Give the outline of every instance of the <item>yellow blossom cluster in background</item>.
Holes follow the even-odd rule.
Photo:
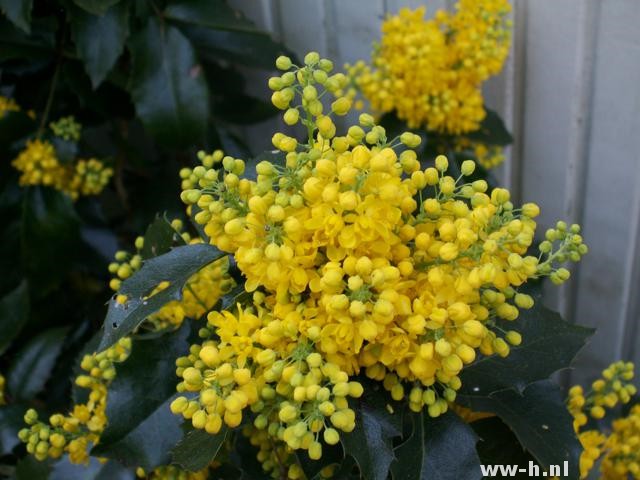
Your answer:
[[[19,105],[11,98],[5,97],[0,94],[0,119],[5,116],[6,112],[15,112],[20,111]]]
[[[185,318],[199,319],[214,306],[221,296],[228,292],[234,284],[228,274],[228,258],[224,257],[200,270],[189,279],[185,286],[181,300],[170,302],[157,312],[147,318],[147,325],[152,325],[153,329],[175,328],[179,327]],[[116,252],[115,259],[109,266],[109,272],[114,276],[109,283],[111,289],[117,292],[120,288],[121,283],[142,267],[143,262],[142,251],[144,244],[144,237],[138,237],[135,241],[136,252],[132,254],[124,250]],[[184,228],[182,221],[175,218],[170,224],[185,244],[193,244],[202,243],[201,239],[192,237]],[[152,295],[168,287],[168,282],[163,282],[150,294]]]
[[[177,360],[178,390],[185,394],[175,400],[171,409],[210,433],[239,425],[247,408],[255,414],[254,428],[267,434],[272,444],[269,451],[306,449],[311,460],[322,456],[322,445],[338,443],[340,432],[353,430],[355,418],[347,399],[363,395],[363,385],[352,378],[360,373],[381,382],[396,401],[407,397],[414,412],[425,408],[433,418],[447,411],[461,385],[459,372],[480,353],[506,356],[523,338],[507,325],[533,304],[533,298],[517,291],[528,279],[549,276],[554,283],[563,283],[570,275],[559,263],[578,260],[587,251],[576,225],[559,224],[547,232],[538,257],[526,253],[533,242],[539,208],[533,204],[514,207],[507,190],[497,188],[490,192],[485,181],[464,181],[475,171],[474,161],[464,161],[459,179],[448,175],[448,159],[440,155],[433,166],[423,170],[414,149],[420,145],[421,137],[407,132],[393,139],[366,113],[341,136],[332,118],[348,114],[352,101],[345,75],[331,73],[332,63],[311,51],[301,67],[283,56],[275,64],[285,73],[269,80],[274,104],[284,112],[285,124],[301,124],[308,130],[307,144],[279,132],[271,138],[283,159],[257,163],[255,181],[244,176],[245,162],[217,151],[197,155],[202,165],[181,171],[183,191],[181,197],[215,246],[234,255],[254,301],[231,311],[210,313],[203,343],[191,347],[190,355]],[[264,469],[277,476],[270,452],[260,447]],[[300,478],[294,466],[288,477]]]
[[[484,81],[500,72],[509,52],[511,36],[508,14],[511,8],[508,0],[459,0],[454,13],[439,9],[431,19],[425,19],[425,7],[412,10],[404,8],[395,16],[388,17],[383,23],[380,43],[375,46],[370,65],[361,61],[349,68],[349,73],[375,111],[382,113],[393,111],[412,128],[422,128],[455,135],[477,130],[486,114],[481,88]]]
[[[632,363],[616,362],[602,372],[602,377],[593,382],[591,390],[587,392],[579,385],[572,387],[569,393],[568,408],[574,419],[574,428],[583,447],[583,452],[580,458],[580,466],[581,478],[586,478],[599,460],[601,460],[601,478],[608,480],[624,480],[630,478],[640,478],[640,405],[633,406],[627,416],[613,420],[611,427],[603,426],[602,422],[608,411],[621,404],[627,404],[638,391],[632,382],[634,375],[634,367]]]
[[[23,186],[34,185],[42,185],[54,188],[68,195],[74,200],[81,196],[96,195],[100,193],[108,183],[114,171],[105,165],[102,161],[95,158],[85,159],[75,159],[71,162],[62,162],[58,157],[55,147],[50,141],[38,139],[27,140],[25,147],[11,164],[20,172],[19,184]],[[70,117],[66,117],[51,124],[51,129],[58,136],[67,140],[78,141],[80,133],[80,126]]]

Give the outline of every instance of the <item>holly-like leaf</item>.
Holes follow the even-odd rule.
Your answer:
[[[465,368],[461,374],[462,388],[458,393],[463,396],[468,395],[487,394],[504,389],[513,388],[521,392],[531,383],[548,378],[554,372],[569,367],[574,357],[593,333],[593,329],[583,327],[564,321],[558,313],[548,309],[538,300],[531,310],[521,310],[519,318],[514,322],[504,325],[505,329],[513,329],[519,331],[523,336],[522,345],[512,347],[508,357],[503,358],[496,355],[482,358]]]
[[[518,465],[518,468],[527,468],[531,462],[537,463],[534,459],[520,444],[511,429],[499,418],[494,416],[494,417],[478,420],[470,424],[480,439],[477,445],[477,451],[483,465],[510,465]],[[527,472],[521,472],[517,471],[514,476],[516,478],[530,478]]]
[[[172,2],[165,10],[164,13],[165,18],[182,23],[196,25],[212,29],[239,31],[257,33],[262,33],[259,29],[240,12],[235,10],[225,3],[221,1],[199,0],[180,0]]]
[[[224,121],[236,124],[249,124],[264,121],[276,115],[279,111],[271,104],[263,101],[254,97],[242,94],[222,95],[215,103],[214,109],[216,118],[219,118]]]
[[[86,71],[90,78],[94,89],[101,83],[115,64],[122,52],[129,33],[129,2],[121,2],[107,9],[102,15],[91,14],[82,9],[74,9],[71,18],[71,28],[75,41],[78,56],[82,59]]]
[[[410,414],[413,427],[411,435],[395,449],[396,459],[391,468],[394,480],[422,480],[435,479],[469,480],[481,478],[480,463],[476,450],[476,443],[478,438],[470,427],[452,412],[448,412],[435,419],[430,418],[422,412]]]
[[[121,304],[114,298],[110,300],[106,318],[105,318],[99,350],[104,350],[133,331],[150,315],[154,313],[168,303],[182,298],[182,291],[188,279],[203,267],[224,256],[223,252],[208,244],[197,244],[177,247],[165,254],[148,260],[144,263],[141,269],[122,283],[119,293],[127,296],[127,303]],[[149,297],[150,293],[163,281],[171,282],[169,286],[163,290]]]
[[[0,0],[0,11],[2,11],[12,23],[28,34],[30,33],[31,27],[31,13],[33,6],[33,0]]]
[[[131,93],[138,115],[147,129],[159,142],[171,146],[184,146],[203,141],[209,116],[209,93],[201,67],[197,62],[194,50],[190,43],[177,28],[167,25],[161,26],[156,18],[150,18],[144,28],[131,39],[129,46],[133,59],[133,70],[131,80]]]
[[[102,15],[106,13],[109,8],[119,2],[121,0],[73,0],[73,3],[90,13],[96,15]]]
[[[0,300],[0,356],[4,353],[14,339],[19,333],[29,318],[29,308],[30,306],[28,293],[27,282],[23,280],[21,284],[14,290],[10,292]]]
[[[20,441],[17,435],[20,429],[25,427],[23,416],[27,409],[27,406],[17,404],[0,406],[0,457],[11,453],[14,447],[20,443]]]
[[[40,461],[36,460],[34,456],[30,455],[26,455],[20,459],[16,465],[15,476],[15,480],[48,480],[50,469],[50,460]]]
[[[7,375],[7,387],[13,398],[20,400],[30,400],[43,389],[55,365],[55,361],[61,351],[67,328],[53,328],[44,331],[32,338],[15,356]]]
[[[541,465],[547,467],[551,465],[562,465],[566,460],[569,466],[570,478],[578,479],[579,473],[578,463],[582,448],[575,435],[572,423],[573,419],[567,410],[559,387],[549,380],[544,380],[530,385],[520,394],[511,388],[486,395],[480,393],[458,397],[458,402],[475,411],[494,413],[503,420],[514,433],[521,445],[531,453]]]
[[[393,448],[393,438],[402,435],[402,416],[398,413],[391,413],[388,409],[386,392],[376,389],[371,384],[371,389],[361,398],[354,402],[352,408],[356,411],[355,429],[349,433],[341,433],[340,436],[344,451],[348,455],[352,456],[357,462],[362,477],[371,480],[386,480],[391,464],[395,458]]]
[[[469,139],[491,145],[495,145],[504,146],[513,143],[513,137],[506,127],[501,117],[494,111],[490,109],[486,109],[486,116],[482,122],[479,129],[466,135]]]
[[[116,377],[109,387],[106,414],[109,421],[101,437],[100,443],[92,450],[92,455],[114,459],[128,466],[141,466],[147,470],[170,462],[170,451],[182,437],[181,418],[171,413],[169,406],[176,393],[175,359],[187,352],[189,345],[187,341],[190,331],[189,325],[186,321],[179,330],[149,339],[138,339],[133,342],[131,356],[124,362],[116,366]]]
[[[191,428],[182,439],[175,447],[172,452],[172,462],[184,469],[192,472],[196,472],[206,467],[215,459],[227,436],[228,430],[224,427],[217,435],[212,435],[203,430]]]
[[[184,241],[171,224],[165,217],[158,216],[148,227],[144,237],[144,242],[141,251],[142,258],[146,260],[169,252],[172,246],[186,245]]]

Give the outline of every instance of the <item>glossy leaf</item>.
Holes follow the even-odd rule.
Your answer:
[[[217,435],[212,435],[203,430],[190,428],[186,434],[182,439],[175,447],[172,452],[172,463],[179,465],[183,469],[193,472],[196,472],[208,466],[217,456],[220,449],[224,443],[228,432],[227,428],[225,426]]]
[[[177,247],[163,255],[147,260],[139,271],[122,283],[119,293],[128,297],[128,301],[124,304],[118,303],[115,298],[111,299],[104,323],[99,350],[104,350],[133,331],[150,315],[154,313],[171,301],[181,299],[184,286],[190,277],[203,267],[223,256],[223,252],[208,244],[197,244]],[[150,293],[163,281],[171,282],[169,287],[149,297]]]
[[[480,393],[457,398],[459,403],[475,411],[494,413],[503,420],[514,433],[521,445],[531,453],[542,466],[562,465],[565,460],[569,462],[570,478],[579,478],[578,462],[582,448],[573,430],[571,414],[567,411],[562,392],[559,387],[549,380],[544,380],[530,385],[520,394],[511,388],[486,395]]]
[[[121,2],[109,8],[103,15],[92,14],[80,9],[74,9],[71,18],[71,27],[75,42],[78,56],[82,59],[85,69],[91,80],[92,85],[95,89],[105,78],[123,51],[125,43],[129,33],[129,2]]]
[[[0,119],[0,147],[7,149],[14,142],[25,136],[36,127],[33,119],[28,116],[25,112],[5,112],[3,116]]]
[[[275,116],[279,111],[271,104],[250,96],[242,94],[224,94],[215,104],[214,109],[216,117],[224,121],[236,124],[249,124],[264,121]]]
[[[144,242],[141,251],[142,258],[146,260],[166,253],[170,250],[172,246],[185,245],[185,242],[165,217],[158,216],[148,227],[144,236]]]
[[[22,281],[22,283],[14,290],[5,295],[0,301],[0,356],[4,353],[14,339],[19,333],[29,318],[29,309],[30,305],[27,285],[27,281]]]
[[[121,1],[119,0],[73,0],[73,3],[80,7],[86,11],[95,15],[102,15],[113,5]]]
[[[33,6],[33,0],[0,0],[0,9],[7,17],[10,21],[25,32],[30,34],[31,26],[31,13]]]
[[[179,0],[173,2],[165,9],[164,14],[165,18],[178,22],[200,26],[212,29],[241,31],[246,32],[261,33],[251,21],[222,1],[200,0]]]
[[[145,126],[158,142],[170,146],[186,146],[202,141],[208,123],[208,89],[200,66],[197,62],[195,53],[190,43],[177,28],[165,24],[161,29],[157,19],[151,17],[143,29],[131,39],[129,46],[133,59],[133,67],[130,90],[138,114]]]
[[[355,401],[353,407],[356,413],[355,428],[351,433],[341,433],[340,436],[345,454],[349,455],[355,459],[357,463],[363,478],[374,480],[386,480],[391,464],[395,458],[393,448],[393,438],[402,435],[402,419],[400,413],[390,413],[387,407],[387,394],[379,389],[375,390],[371,384],[371,390],[367,390],[368,386],[364,389],[368,392],[362,398]]]
[[[17,404],[0,406],[0,457],[11,453],[14,447],[20,443],[20,441],[17,435],[20,429],[24,428],[25,424],[23,418],[24,414],[27,410],[27,406]]]
[[[478,438],[470,427],[452,412],[448,412],[440,417],[434,419],[422,412],[420,414],[412,413],[411,417],[413,428],[411,435],[395,449],[396,460],[392,465],[393,480],[422,480],[435,479],[469,480],[481,478],[480,463],[476,450],[476,443]]]
[[[50,461],[39,461],[30,455],[26,455],[18,461],[16,465],[15,476],[15,480],[48,480],[50,469]]]
[[[502,326],[506,329],[514,329],[522,334],[523,340],[521,345],[512,347],[509,356],[503,358],[496,355],[482,358],[465,368],[461,374],[462,386],[459,395],[487,394],[512,387],[521,393],[530,383],[545,379],[557,371],[569,367],[574,357],[585,344],[595,330],[565,322],[558,313],[548,309],[538,300],[531,310],[521,310],[519,319]]]
[[[55,361],[61,351],[67,328],[52,328],[44,331],[32,338],[15,356],[7,375],[7,387],[13,398],[20,400],[30,400],[43,389],[55,365]]]
[[[138,339],[133,342],[131,356],[124,362],[116,366],[116,377],[108,389],[108,401],[106,413],[109,422],[101,437],[101,441],[92,451],[93,455],[110,458],[129,466],[141,466],[145,469],[152,469],[156,466],[169,463],[171,450],[183,436],[181,426],[182,418],[171,413],[169,406],[176,393],[175,359],[188,352],[189,325],[185,322],[180,330],[150,339]]]

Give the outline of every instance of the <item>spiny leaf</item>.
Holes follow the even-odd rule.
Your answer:
[[[212,435],[203,430],[191,428],[179,443],[175,447],[172,452],[172,462],[184,469],[192,472],[196,472],[208,466],[216,457],[226,438],[228,431],[226,427],[224,427],[217,435]]]
[[[153,258],[168,252],[172,246],[181,245],[185,245],[184,241],[177,231],[172,227],[170,222],[163,216],[158,216],[148,227],[144,236],[143,248],[141,250],[141,255],[143,259]]]

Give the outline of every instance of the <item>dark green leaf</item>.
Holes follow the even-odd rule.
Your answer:
[[[121,0],[72,0],[75,4],[83,9],[88,12],[97,15],[102,15],[106,13],[109,8],[119,2]]]
[[[13,23],[27,33],[30,33],[31,13],[33,0],[0,0],[0,9],[7,17]]]
[[[172,463],[179,465],[183,469],[193,472],[196,472],[208,466],[216,457],[225,441],[228,431],[225,426],[218,434],[212,435],[203,430],[195,429],[191,428],[182,439],[175,447],[172,452]]]
[[[171,413],[169,406],[176,392],[175,359],[188,352],[189,325],[186,321],[179,330],[151,339],[134,340],[130,357],[124,362],[116,367],[116,378],[109,387],[106,414],[109,422],[101,437],[100,443],[92,450],[92,454],[117,460],[127,466],[140,466],[148,470],[170,461],[170,451],[182,437],[181,418]]]
[[[8,372],[7,379],[8,389],[13,398],[20,400],[29,400],[42,390],[55,365],[55,361],[60,353],[67,330],[67,328],[54,328],[45,331],[32,338],[16,355]]]
[[[80,243],[79,219],[76,214],[71,199],[62,193],[49,188],[31,187],[24,190],[23,218],[21,235],[22,249],[22,258],[29,275],[30,284],[33,291],[41,291],[62,278],[72,265],[72,261]]]
[[[36,31],[35,27],[32,35],[28,35],[3,18],[0,17],[0,61],[11,59],[21,59],[26,58],[33,60],[49,61],[54,50],[55,36],[55,21],[41,24]]]
[[[24,137],[35,128],[35,121],[24,112],[6,112],[0,119],[0,147],[7,150],[12,143]]]
[[[193,25],[185,25],[182,29],[187,37],[193,42],[202,58],[215,61],[220,59],[251,67],[273,70],[275,59],[280,55],[289,53],[282,45],[276,42],[266,33],[215,30]]]
[[[23,280],[19,286],[0,300],[0,356],[7,349],[13,340],[19,333],[29,317],[29,307],[30,307],[27,283]]]
[[[20,443],[18,436],[17,437],[19,430],[25,427],[23,416],[27,409],[26,405],[12,404],[10,405],[0,406],[0,457],[11,453],[14,447]]]
[[[355,429],[350,433],[340,433],[341,440],[345,454],[352,456],[357,462],[362,477],[371,480],[385,480],[388,475],[390,466],[394,459],[393,444],[393,438],[402,434],[402,419],[399,413],[390,413],[387,408],[387,396],[385,392],[371,388],[363,398],[356,400],[353,407],[356,413]]]
[[[94,457],[90,457],[88,465],[80,464],[73,464],[68,460],[68,456],[64,456],[63,458],[54,464],[48,480],[134,480],[136,477],[133,471],[125,468],[117,462],[111,461],[105,463],[100,461]]]
[[[487,114],[485,118],[482,122],[479,129],[466,135],[469,139],[491,145],[498,145],[503,146],[511,144],[513,141],[513,137],[507,129],[502,119],[494,110],[486,109]]]
[[[276,115],[279,111],[271,104],[250,96],[241,94],[239,95],[223,95],[215,104],[214,109],[216,117],[228,122],[238,124],[249,124],[264,121]]]
[[[308,480],[318,480],[322,479],[321,470],[332,465],[341,465],[345,460],[344,452],[341,444],[330,446],[332,445],[323,444],[322,453],[322,457],[316,461],[309,458],[307,451],[303,450],[296,450],[296,456],[299,464],[303,470],[305,475]]]
[[[124,48],[125,41],[129,33],[129,2],[122,2],[111,7],[102,15],[91,14],[81,9],[73,9],[71,27],[74,37],[78,56],[82,59],[87,73],[91,80],[94,89],[101,83],[112,68],[121,54]]]
[[[158,256],[168,252],[172,246],[186,244],[182,238],[171,225],[171,223],[164,217],[159,216],[147,229],[144,238],[143,248],[141,250],[141,254],[144,260]]]
[[[477,445],[477,451],[483,465],[516,465],[523,467],[528,467],[530,462],[537,464],[531,455],[523,449],[514,434],[504,422],[497,417],[481,419],[470,424],[480,439]],[[519,472],[513,477],[518,478],[529,478],[528,474]]]
[[[505,358],[497,356],[483,357],[464,369],[461,375],[462,385],[459,395],[487,394],[508,388],[513,388],[521,392],[525,387],[533,382],[545,379],[558,370],[569,367],[573,358],[584,345],[594,330],[569,323],[563,320],[558,313],[548,309],[538,300],[531,310],[521,310],[519,319],[502,326],[506,329],[515,329],[522,334],[523,340],[520,346],[512,347],[510,355]]]
[[[74,141],[68,140],[55,136],[51,136],[51,142],[55,148],[56,156],[61,163],[66,164],[72,164],[76,158],[78,151],[78,144]]]
[[[251,21],[247,20],[241,13],[233,9],[222,1],[200,0],[179,0],[171,3],[164,11],[165,18],[183,23],[197,25],[213,29],[222,30],[229,30],[258,33],[260,32]]]
[[[133,59],[133,68],[131,86],[131,92],[138,114],[145,126],[156,138],[159,142],[172,146],[184,146],[202,141],[208,121],[208,91],[201,67],[197,62],[194,51],[189,41],[174,27],[166,25],[161,28],[157,19],[151,18],[142,30],[132,38],[129,45]]]
[[[567,410],[562,394],[558,386],[547,379],[530,385],[520,394],[512,389],[494,392],[488,395],[479,394],[458,397],[459,403],[475,411],[496,413],[515,434],[520,444],[530,452],[543,466],[562,465],[567,460],[571,478],[577,479],[579,475],[578,463],[582,448],[574,432],[571,416]]]
[[[411,435],[395,449],[396,459],[391,468],[394,480],[463,479],[477,479],[482,477],[479,467],[480,463],[475,446],[478,439],[471,428],[451,411],[435,419],[430,418],[422,413],[411,413],[411,418],[413,429]]]
[[[50,468],[50,461],[38,461],[31,455],[26,455],[17,462],[15,476],[16,480],[48,480]]]
[[[182,290],[189,278],[203,267],[224,256],[223,252],[208,244],[197,244],[177,247],[163,255],[147,260],[139,271],[122,283],[119,293],[128,297],[128,301],[123,305],[118,303],[114,297],[110,301],[107,315],[104,322],[102,339],[98,350],[104,350],[134,330],[149,316],[171,301],[182,299]],[[150,297],[146,297],[163,281],[170,281],[170,286]]]

